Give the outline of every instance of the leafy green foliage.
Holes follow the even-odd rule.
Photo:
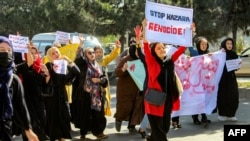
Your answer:
[[[0,0],[0,7],[1,8],[0,15],[0,31],[2,35],[15,34],[17,30],[23,35],[31,37],[36,33],[47,32],[53,32],[59,30],[69,32],[81,32],[95,35],[100,37],[108,35],[115,36],[122,36],[129,31],[133,35],[133,28],[137,25],[141,23],[145,16],[144,12],[145,8],[145,0]],[[194,12],[194,19],[196,26],[196,34],[194,38],[201,36],[205,36],[211,43],[218,42],[217,39],[218,39],[232,33],[234,40],[237,41],[237,31],[242,29],[244,34],[249,35],[250,33],[250,0],[149,0],[151,1],[176,6],[193,8]]]

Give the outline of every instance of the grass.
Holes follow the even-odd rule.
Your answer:
[[[238,87],[249,87],[250,89],[250,82],[238,82]]]

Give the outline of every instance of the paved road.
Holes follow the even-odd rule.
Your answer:
[[[241,92],[240,97],[240,101],[239,108],[237,112],[236,117],[238,118],[238,122],[222,122],[218,121],[217,116],[217,112],[216,114],[208,115],[208,118],[213,121],[212,122],[208,127],[209,128],[205,128],[202,126],[198,125],[194,125],[192,122],[191,116],[184,116],[180,117],[180,121],[182,125],[182,129],[175,130],[171,128],[169,133],[168,135],[169,141],[223,141],[223,126],[229,124],[250,124],[250,90],[245,88],[241,88],[240,91]],[[104,133],[110,136],[109,137],[106,141],[143,141],[145,140],[141,138],[139,134],[135,133],[133,134],[129,134],[127,128],[127,122],[123,122],[121,132],[117,133],[114,127],[114,120],[113,116],[109,116],[111,117],[107,117],[107,125],[106,129]],[[116,113],[115,112],[116,97],[115,94],[115,87],[114,85],[115,81],[111,82],[112,103],[111,101],[112,110],[112,114]],[[80,130],[73,127],[75,126],[72,126],[72,137],[73,137],[72,141],[78,141],[80,137],[79,131]],[[88,134],[87,137],[87,141],[96,139],[93,135],[89,134]],[[18,137],[14,139],[17,141],[22,140],[20,139],[22,138]],[[135,127],[138,128],[140,127]]]

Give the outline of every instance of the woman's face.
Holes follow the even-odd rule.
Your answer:
[[[12,49],[9,45],[8,43],[3,42],[1,43],[0,44],[0,52],[5,52],[12,53]]]
[[[156,55],[161,59],[163,60],[166,55],[166,48],[162,43],[158,43],[155,47],[154,52],[155,50]]]
[[[206,39],[202,39],[200,43],[200,48],[202,51],[206,51],[208,46],[207,47],[208,43]]]
[[[31,54],[33,58],[34,61],[37,60],[38,56],[39,55],[37,50],[34,48],[31,49]]]
[[[103,56],[103,50],[98,48],[98,49],[95,50],[95,56],[98,58],[102,58]]]
[[[94,61],[95,59],[95,53],[93,49],[87,49],[86,52],[86,54],[85,54],[88,60],[90,61]]]
[[[227,40],[226,43],[226,49],[228,50],[232,50],[233,46],[233,44],[231,40]]]
[[[53,49],[52,52],[52,56],[50,57],[54,60],[56,60],[60,59],[60,54],[58,49]]]

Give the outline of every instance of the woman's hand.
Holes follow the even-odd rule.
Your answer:
[[[92,82],[95,83],[100,83],[101,81],[101,79],[99,78],[91,78]]]
[[[29,141],[39,141],[39,140],[36,134],[30,129],[29,130],[25,130],[25,133]]]
[[[142,29],[140,25],[137,25],[134,29],[134,30],[136,37],[136,43],[140,43],[140,39],[142,34]]]
[[[143,29],[142,27],[143,32],[143,36],[141,37],[143,37],[143,41],[146,42],[148,42],[146,39],[145,33],[146,35],[145,31],[147,30],[145,30],[147,25],[147,19],[145,19],[142,21],[142,25]]]
[[[121,47],[121,44],[119,40],[115,40],[117,41],[115,43],[116,47]]]
[[[123,68],[122,66],[122,71],[125,72],[126,71],[128,66],[127,63],[124,63]]]
[[[49,72],[46,66],[47,65],[41,64],[41,69],[42,73],[46,76],[50,76]]]

